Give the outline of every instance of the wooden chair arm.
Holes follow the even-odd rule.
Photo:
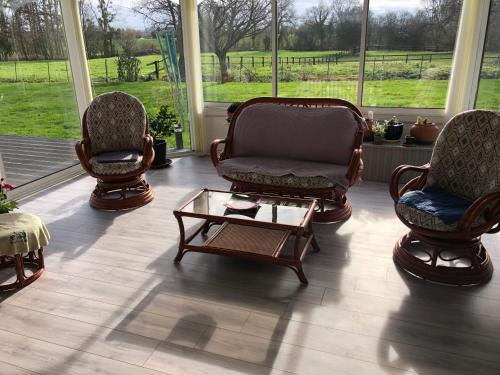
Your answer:
[[[360,177],[363,169],[363,163],[361,158],[362,154],[362,149],[360,148],[356,148],[358,149],[354,149],[349,165],[348,170],[346,176],[349,182],[349,185],[352,185],[357,182],[358,178]]]
[[[217,152],[218,150],[218,146],[221,144],[226,144],[228,143],[227,139],[216,139],[211,143],[210,152],[210,156],[213,164],[216,168],[221,158],[222,154],[218,154]]]
[[[75,149],[78,159],[79,159],[82,166],[89,174],[93,175],[92,169],[90,164],[88,155],[89,153],[90,142],[88,138],[84,138],[83,140],[79,141],[75,144]]]
[[[482,224],[480,228],[486,228],[486,230],[495,226],[497,227],[492,232],[496,232],[500,230],[500,192],[495,192],[486,195],[475,200],[464,213],[464,214],[460,220],[457,227],[459,231],[464,231],[469,232],[477,218],[488,208],[490,209],[486,218],[486,223]]]
[[[153,161],[155,155],[153,147],[153,139],[151,135],[146,135],[144,138],[144,142],[143,157],[142,164],[144,168],[149,168],[149,167]]]
[[[429,164],[424,164],[426,165],[420,166],[402,165],[396,168],[392,173],[389,188],[390,194],[395,204],[398,202],[400,197],[408,191],[411,190],[421,189],[425,184],[427,176],[429,169]],[[421,176],[416,177],[411,180],[407,183],[399,190],[399,182],[403,174],[409,171],[422,172]]]

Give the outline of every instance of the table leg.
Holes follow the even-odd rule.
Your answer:
[[[175,263],[180,263],[184,255],[185,235],[185,230],[182,218],[182,216],[176,213],[174,214],[177,220],[179,227],[180,236],[179,241],[179,246],[177,254],[174,260]]]
[[[316,252],[319,252],[320,250],[320,248],[315,236],[312,225],[312,221],[310,221],[308,225],[308,230],[311,235],[312,233],[312,239],[311,243],[313,248]]]

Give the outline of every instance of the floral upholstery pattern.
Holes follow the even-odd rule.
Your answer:
[[[282,176],[275,176],[265,175],[249,172],[251,173],[235,172],[226,174],[229,179],[239,181],[263,185],[267,185],[297,188],[329,188],[335,186],[328,178],[321,176],[301,177],[290,174]]]
[[[90,162],[92,169],[96,174],[107,175],[120,175],[129,173],[138,170],[142,168],[142,161],[143,157],[139,156],[138,160],[131,162],[123,162],[103,163],[99,163],[95,158],[91,158]]]
[[[470,110],[457,115],[448,122],[437,139],[432,155],[427,185],[436,185],[452,193],[467,199],[474,200],[489,193],[500,190],[500,114],[494,112],[479,110]]]
[[[428,212],[418,209],[409,205],[405,204],[398,203],[396,206],[396,212],[409,222],[419,227],[439,231],[454,231],[457,229],[458,221],[454,223],[450,224],[445,224],[442,220]],[[485,218],[479,216],[473,224],[473,226],[477,226],[485,222]]]
[[[86,123],[90,140],[92,156],[102,152],[110,151],[133,150],[142,150],[144,146],[144,138],[146,130],[147,116],[145,109],[141,102],[133,96],[120,92],[112,92],[97,96],[92,102],[87,110],[86,117]]]

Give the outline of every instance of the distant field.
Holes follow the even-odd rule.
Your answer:
[[[19,62],[0,62],[0,133],[71,139],[79,139],[81,135],[69,63],[62,61],[23,61]],[[451,53],[433,53],[431,58],[426,52],[387,51],[369,51],[366,58],[363,105],[368,106],[430,108],[443,108],[445,104],[451,61]],[[278,95],[288,97],[337,97],[356,102],[359,70],[359,61],[351,56],[340,58],[337,63],[326,63],[325,55],[332,55],[340,51],[280,51],[281,62],[278,66]],[[224,84],[219,83],[218,61],[209,53],[202,53],[205,101],[226,102],[243,101],[253,97],[271,95],[271,81],[270,52],[245,51],[229,53],[232,81]],[[172,101],[167,81],[157,80],[130,82],[117,82],[116,58],[88,60],[95,94],[118,90],[129,92],[142,100],[150,113],[155,114],[161,105]],[[483,67],[477,102],[478,107],[499,110],[500,82],[498,59],[488,54],[487,64]],[[147,64],[160,59],[158,54],[140,57],[143,77],[155,69]],[[189,134],[187,128],[184,134],[185,144],[189,144]],[[263,58],[265,62],[263,66],[256,61]],[[251,56],[255,57],[253,66]],[[172,138],[169,144],[174,145]]]

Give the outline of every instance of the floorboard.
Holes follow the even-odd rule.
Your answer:
[[[0,374],[135,374],[329,374],[500,374],[500,275],[496,270],[490,283],[482,287],[456,288],[424,282],[400,272],[392,263],[392,249],[396,240],[407,231],[395,216],[387,184],[363,182],[349,191],[354,213],[348,221],[334,225],[314,225],[321,251],[306,255],[304,268],[310,282],[308,286],[301,285],[293,272],[286,268],[205,254],[188,253],[179,266],[172,263],[178,246],[178,227],[172,211],[202,187],[228,189],[228,183],[217,176],[208,158],[192,156],[176,160],[170,168],[148,172],[147,178],[158,194],[148,206],[120,213],[98,211],[89,207],[88,199],[95,182],[91,177],[82,177],[43,192],[22,202],[21,210],[38,214],[47,223],[52,239],[46,250],[46,273],[33,284],[16,293],[2,295],[0,301]],[[500,236],[485,235],[484,240],[496,268],[500,269]],[[193,219],[186,227],[191,228],[197,223]],[[7,276],[4,270],[0,275],[3,281]]]

